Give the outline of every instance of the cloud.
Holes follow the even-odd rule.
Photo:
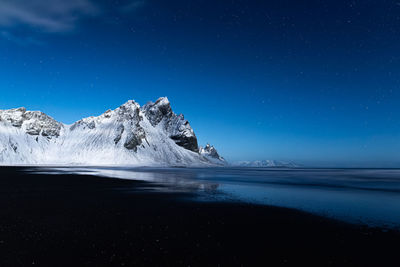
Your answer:
[[[43,34],[58,33],[70,33],[74,32],[82,21],[89,18],[96,18],[106,20],[116,14],[130,14],[145,5],[148,0],[124,0],[120,2],[106,2],[95,0],[0,0],[0,39],[7,40],[22,46],[31,45],[42,45],[45,43],[39,40],[43,38]]]
[[[0,27],[4,29],[19,26],[26,26],[45,32],[69,32],[74,30],[78,22],[82,19],[99,15],[101,11],[99,7],[89,0],[0,0]]]

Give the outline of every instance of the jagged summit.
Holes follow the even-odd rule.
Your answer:
[[[84,118],[71,125],[66,125],[58,122],[49,116],[39,111],[27,111],[23,108],[0,111],[0,164],[73,164],[96,165],[202,165],[217,164],[216,159],[199,152],[196,135],[188,122],[182,114],[178,115],[173,112],[168,98],[162,96],[155,103],[150,102],[142,107],[134,100],[130,100],[114,110],[108,110],[100,116]]]
[[[224,158],[220,156],[215,148],[209,144],[208,144],[203,148],[204,147],[200,147],[199,152],[200,150],[200,154],[209,159],[210,161],[221,164],[226,164],[226,162]]]
[[[154,127],[160,127],[167,132],[169,137],[175,141],[177,145],[178,145],[194,152],[198,152],[199,151],[197,139],[195,134],[188,121],[183,118],[185,117],[181,114],[177,115],[173,112],[171,108],[170,103],[167,97],[161,97],[154,103],[150,102],[144,106],[143,106],[142,110],[149,121]]]
[[[62,124],[56,121],[51,117],[42,112],[38,111],[28,111],[23,107],[20,108],[7,110],[0,110],[0,122],[8,122],[14,127],[20,128],[30,135],[40,135],[48,137],[58,137],[63,126]]]

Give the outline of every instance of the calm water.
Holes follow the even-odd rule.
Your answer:
[[[365,224],[375,226],[400,229],[400,169],[282,169],[240,168],[93,168],[38,168],[30,170],[34,172],[87,174],[106,177],[146,181],[160,186],[155,189],[173,192],[187,191],[196,193],[196,200],[203,201],[242,201],[297,209],[349,222]]]

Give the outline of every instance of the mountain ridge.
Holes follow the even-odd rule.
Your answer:
[[[141,107],[136,101],[130,100],[113,110],[109,110],[98,116],[87,117],[69,125],[59,122],[41,111],[28,111],[24,108],[0,110],[0,164],[6,165],[25,164],[29,165],[44,164],[83,165],[127,165],[196,166],[225,165],[224,161],[211,160],[199,151],[197,138],[190,124],[182,114],[177,115],[173,111],[167,97],[161,97],[155,102],[150,102]]]

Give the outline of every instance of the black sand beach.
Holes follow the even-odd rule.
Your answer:
[[[274,266],[278,265],[333,266],[400,266],[399,248],[400,234],[395,231],[352,225],[289,209],[241,203],[205,202],[191,201],[191,193],[167,193],[151,190],[154,185],[144,182],[75,175],[26,174],[22,168],[1,167],[0,172],[0,266]]]

